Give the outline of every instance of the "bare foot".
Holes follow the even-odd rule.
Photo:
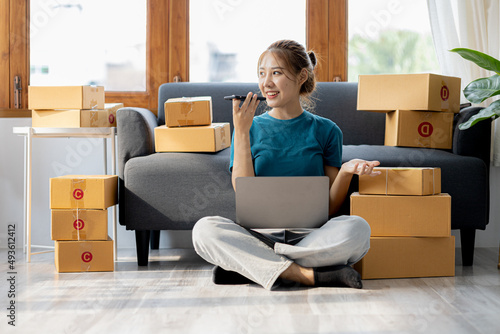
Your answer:
[[[303,267],[293,262],[280,276],[280,278],[291,281],[296,282],[308,286],[313,286],[315,282],[314,281],[314,272],[312,268]]]

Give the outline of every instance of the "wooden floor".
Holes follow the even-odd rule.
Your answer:
[[[34,255],[30,264],[24,263],[21,250],[17,252],[15,298],[7,298],[9,289],[7,260],[7,250],[0,251],[2,277],[1,282],[0,333],[121,333],[374,333],[500,333],[500,271],[498,267],[498,249],[481,248],[476,250],[475,267],[456,266],[456,277],[385,280],[365,280],[363,290],[335,288],[282,288],[269,292],[256,285],[230,286],[216,286],[211,283],[211,266],[200,260],[192,250],[164,249],[152,252],[150,265],[146,268],[138,268],[135,262],[134,250],[120,250],[115,272],[59,274],[55,272],[53,253]],[[16,327],[8,326],[8,306],[13,299],[16,307]],[[460,259],[460,249],[456,257]]]

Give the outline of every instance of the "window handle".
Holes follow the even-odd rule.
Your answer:
[[[16,109],[20,109],[21,107],[21,93],[22,89],[21,80],[20,76],[15,76],[14,79],[14,108]]]

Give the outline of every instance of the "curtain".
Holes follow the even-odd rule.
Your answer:
[[[500,9],[499,0],[427,0],[432,33],[437,56],[443,75],[462,77],[462,91],[467,84],[476,79],[493,75],[494,73],[483,69],[472,63],[461,58],[458,54],[448,51],[454,48],[463,47],[480,51],[498,59],[500,58]],[[492,165],[500,167],[500,118],[493,123]],[[485,106],[491,103],[493,99],[489,99],[481,105]],[[461,103],[468,102],[462,94]]]

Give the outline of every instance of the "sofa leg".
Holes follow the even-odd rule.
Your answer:
[[[149,247],[150,235],[150,231],[148,230],[137,230],[135,231],[136,239],[136,245],[137,257],[138,265],[141,266],[148,266]]]
[[[151,239],[150,246],[153,251],[153,249],[155,250],[159,249],[160,235],[160,230],[152,230],[151,233]]]
[[[472,266],[474,257],[475,238],[476,230],[474,229],[461,229],[460,232],[461,243],[462,257],[462,262],[463,266]]]

